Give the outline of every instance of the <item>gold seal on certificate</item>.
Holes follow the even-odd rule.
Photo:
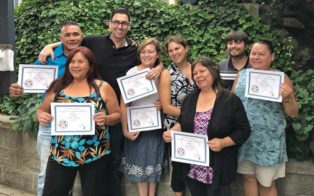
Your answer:
[[[279,71],[267,71],[261,70],[247,69],[246,72],[247,76],[246,79],[246,83],[245,96],[248,97],[252,98],[265,100],[277,102],[281,102],[282,98],[280,94],[280,86],[284,81],[284,73]]]
[[[24,93],[44,93],[47,89],[52,81],[56,79],[58,74],[58,66],[48,65],[50,66],[44,65],[34,65],[20,64],[19,67],[19,71],[18,84],[23,87],[24,91]]]
[[[171,147],[171,153],[172,161],[174,161],[191,164],[205,166],[209,166],[209,159],[210,161],[209,152],[209,148],[207,143],[208,141],[207,135],[200,135],[192,133],[188,133],[179,131],[172,131],[171,134],[172,138]]]
[[[128,128],[129,132],[146,131],[154,130],[162,128],[161,127],[161,119],[160,110],[159,110],[153,105],[149,105],[145,106],[139,106],[127,107],[127,112]]]
[[[51,123],[51,135],[95,135],[95,123],[93,119],[94,111],[94,103],[51,103],[51,114],[54,118]]]
[[[124,102],[127,103],[137,100],[150,95],[157,93],[157,89],[154,80],[150,80],[146,79],[146,76],[149,71],[149,67],[136,73],[127,75],[119,78],[117,78],[117,80]]]

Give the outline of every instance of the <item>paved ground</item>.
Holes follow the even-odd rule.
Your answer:
[[[0,196],[35,196],[35,194],[27,193],[27,192],[12,188],[4,185],[0,185]]]

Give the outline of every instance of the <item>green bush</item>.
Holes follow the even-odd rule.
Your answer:
[[[274,66],[288,74],[294,82],[300,106],[300,117],[295,120],[289,119],[289,124],[287,131],[289,156],[301,159],[307,159],[314,154],[313,126],[314,122],[312,108],[314,99],[310,96],[313,88],[313,70],[307,70],[301,66],[295,66],[291,59],[292,53],[292,44],[290,38],[282,38],[268,26],[261,23],[259,19],[249,15],[242,6],[231,1],[223,1],[211,0],[199,1],[199,5],[193,6],[187,4],[181,5],[169,5],[156,0],[110,0],[94,0],[90,1],[80,0],[25,0],[16,11],[17,63],[32,63],[45,44],[57,41],[60,27],[67,21],[75,21],[79,23],[85,35],[108,33],[107,24],[111,11],[117,7],[125,7],[130,10],[132,26],[129,35],[132,39],[139,42],[145,37],[156,37],[163,43],[168,35],[177,33],[186,38],[190,46],[190,56],[192,60],[201,55],[207,55],[218,61],[226,58],[225,53],[226,44],[224,40],[225,35],[231,30],[242,30],[248,33],[251,40],[268,39],[272,41],[277,52]],[[37,96],[28,95],[27,97],[14,99],[1,98],[0,112],[14,113],[24,117],[15,126],[16,130],[25,131],[35,130],[33,114],[39,102]],[[170,62],[164,49],[163,56],[164,64],[168,65]]]

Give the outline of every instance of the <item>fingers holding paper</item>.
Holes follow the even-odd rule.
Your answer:
[[[98,126],[102,126],[107,125],[107,115],[103,112],[97,112],[94,116],[93,118],[95,122]]]
[[[43,125],[45,126],[53,120],[53,116],[49,113],[42,111],[43,112],[38,112],[37,115],[38,122],[42,125]]]

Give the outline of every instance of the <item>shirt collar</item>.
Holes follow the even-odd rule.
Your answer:
[[[63,44],[62,43],[60,44],[55,48],[54,52],[55,56],[60,56],[65,55],[64,52],[63,48]]]

